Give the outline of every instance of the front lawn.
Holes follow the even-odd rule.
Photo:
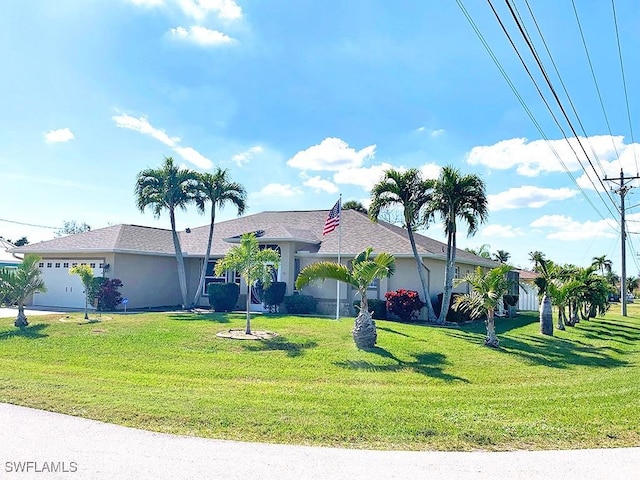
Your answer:
[[[269,341],[243,341],[216,338],[215,334],[222,329],[243,328],[243,314],[112,314],[96,323],[84,323],[81,314],[30,318],[31,324],[24,332],[13,327],[12,319],[0,319],[0,401],[162,432],[237,440],[387,449],[490,450],[640,446],[640,306],[631,305],[627,319],[613,313],[548,337],[540,335],[536,315],[526,314],[514,319],[496,321],[501,350],[482,347],[484,324],[449,329],[378,321],[378,348],[372,351],[356,350],[350,332],[354,319],[335,320],[286,316],[256,316],[253,328],[279,332],[279,336]]]

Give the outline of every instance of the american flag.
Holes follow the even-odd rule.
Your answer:
[[[323,235],[326,235],[334,231],[340,223],[340,213],[341,211],[340,200],[338,200],[329,213],[325,222],[323,231]]]

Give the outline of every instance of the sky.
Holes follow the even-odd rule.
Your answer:
[[[589,0],[510,0],[555,91],[556,101],[503,0],[396,0],[94,0],[0,2],[0,163],[1,187],[0,236],[14,240],[26,235],[31,243],[50,239],[66,220],[89,224],[93,229],[123,223],[169,228],[169,219],[136,210],[134,192],[136,173],[159,166],[170,155],[180,166],[203,172],[222,167],[248,190],[248,211],[330,209],[339,197],[368,205],[370,189],[388,169],[419,168],[427,178],[434,178],[446,164],[485,180],[490,215],[471,238],[462,222],[457,239],[460,248],[488,247],[490,251],[506,250],[515,266],[530,267],[529,252],[540,251],[556,262],[587,266],[595,256],[607,255],[621,272],[619,195],[615,191],[621,174],[637,177],[639,152],[633,132],[639,135],[640,5],[634,0],[616,0],[612,2]],[[640,192],[637,181],[628,180],[625,198],[628,224],[627,274],[639,272]],[[177,216],[180,229],[208,224],[193,206]],[[421,231],[432,238],[444,240],[440,222]],[[236,217],[229,207],[218,214],[220,221]],[[505,35],[491,5],[509,34]]]

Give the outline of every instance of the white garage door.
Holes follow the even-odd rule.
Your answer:
[[[102,272],[103,260],[81,260],[81,261],[65,259],[44,259],[39,265],[46,288],[47,292],[34,294],[33,300],[33,304],[37,306],[79,308],[84,308],[85,304],[85,300],[84,287],[78,275],[70,275],[69,270],[72,266],[81,263],[89,265],[93,268],[94,276],[102,276]]]

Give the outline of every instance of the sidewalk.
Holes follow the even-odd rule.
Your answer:
[[[463,480],[467,479],[552,480],[640,480],[640,448],[562,451],[470,452],[424,452],[376,451],[235,442],[155,433],[74,417],[0,403],[0,477],[4,479],[155,479],[264,479],[293,480],[340,479],[359,480],[394,479]],[[20,469],[29,473],[16,473]]]

